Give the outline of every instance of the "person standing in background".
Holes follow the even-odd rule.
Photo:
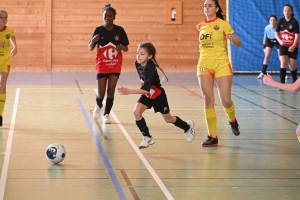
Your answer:
[[[107,96],[105,110],[102,119],[103,123],[110,124],[111,122],[109,115],[113,105],[115,90],[119,76],[121,72],[122,60],[122,51],[127,52],[128,50],[129,41],[126,33],[124,29],[120,26],[115,25],[114,22],[116,14],[116,10],[108,4],[103,9],[103,17],[104,25],[97,27],[94,31],[88,47],[91,52],[95,47],[97,45],[96,65],[95,69],[97,82],[98,92],[96,98],[96,105],[93,111],[93,118],[97,120],[100,116],[101,109],[103,105],[102,103],[106,92]],[[107,91],[105,90],[107,85]]]
[[[269,19],[269,25],[266,26],[264,31],[263,46],[264,55],[264,59],[261,72],[258,76],[257,78],[260,79],[262,79],[264,74],[266,74],[266,72],[271,54],[274,46],[276,46],[278,54],[278,58],[280,56],[279,53],[279,44],[275,36],[275,30],[277,26],[277,18],[275,15],[271,15]]]
[[[294,18],[293,8],[290,4],[286,4],[283,9],[283,11],[284,17],[280,19],[277,25],[276,29],[275,36],[280,45],[279,49],[280,57],[280,79],[281,83],[285,83],[286,69],[287,64],[289,63],[290,71],[291,69],[291,75],[294,83],[297,79],[297,72],[296,63],[298,55],[298,51],[299,29],[299,25],[298,21]]]

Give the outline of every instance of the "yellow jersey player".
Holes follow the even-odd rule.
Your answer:
[[[17,48],[16,41],[14,33],[14,30],[10,27],[6,26],[8,18],[8,13],[4,10],[0,10],[0,71],[1,75],[0,98],[0,126],[2,126],[3,120],[2,116],[6,99],[6,85],[10,69],[11,61],[11,56],[15,56],[17,53]]]
[[[200,56],[197,68],[197,74],[199,83],[204,99],[204,105],[205,109],[204,112],[208,133],[207,140],[202,142],[202,146],[218,146],[218,139],[216,131],[217,120],[214,105],[214,79],[216,82],[220,100],[226,113],[234,135],[238,136],[240,133],[239,127],[235,115],[235,107],[231,97],[232,78],[233,74],[227,53],[227,39],[237,47],[242,46],[241,42],[228,22],[224,20],[223,13],[218,0],[206,0],[204,3],[204,11],[206,18],[203,22],[199,23],[196,27],[199,37],[199,48]]]

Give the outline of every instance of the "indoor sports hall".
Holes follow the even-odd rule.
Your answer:
[[[1,0],[0,5],[8,14],[7,26],[14,28],[18,50],[17,55],[12,57],[11,68],[7,81],[5,106],[3,114],[3,124],[0,130],[0,200],[99,200],[162,200],[166,199],[187,200],[252,200],[294,200],[300,197],[300,145],[295,132],[299,123],[300,93],[294,93],[267,86],[257,76],[260,72],[264,56],[262,49],[263,32],[271,14],[277,15],[278,19],[284,17],[282,10],[284,5],[288,3],[294,6],[294,19],[300,20],[300,1],[266,0],[243,1],[239,0],[219,0],[220,6],[242,43],[242,48],[235,48],[232,44],[227,47],[234,74],[232,86],[232,99],[235,105],[235,114],[240,126],[241,135],[235,136],[232,132],[219,98],[216,84],[214,90],[217,121],[218,146],[204,147],[200,144],[208,137],[204,113],[204,98],[199,86],[196,71],[199,54],[199,41],[195,27],[200,22],[204,20],[204,0],[163,1],[159,0],[114,0],[110,1],[96,0]],[[166,91],[171,113],[185,121],[194,120],[195,139],[192,143],[187,142],[183,131],[171,124],[165,123],[161,115],[152,109],[143,114],[155,143],[147,148],[139,149],[142,136],[136,124],[133,110],[140,94],[122,95],[115,90],[114,104],[110,113],[111,124],[103,124],[102,118],[94,119],[92,114],[96,101],[97,88],[95,70],[96,50],[88,51],[88,45],[95,27],[103,25],[102,8],[109,3],[117,10],[115,24],[123,27],[129,39],[128,52],[123,52],[123,64],[117,87],[140,88],[140,81],[135,66],[137,46],[142,42],[149,41],[154,44],[157,50],[156,60],[164,71],[169,80],[159,71],[162,86]],[[54,143],[62,144],[66,151],[66,158],[56,165],[47,159],[45,153],[48,146]],[[279,82],[280,61],[274,48],[269,63],[268,72]],[[292,84],[290,71],[288,67],[286,84]],[[300,70],[300,60],[296,67]],[[171,13],[176,8],[176,15]]]

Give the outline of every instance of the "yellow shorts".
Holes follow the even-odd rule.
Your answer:
[[[213,78],[217,78],[220,77],[233,75],[232,68],[230,63],[228,59],[223,59],[221,60],[202,60],[198,62],[197,69],[197,76],[209,76]]]
[[[0,74],[1,72],[5,72],[9,73],[10,71],[10,65],[3,63],[5,64],[0,64]]]

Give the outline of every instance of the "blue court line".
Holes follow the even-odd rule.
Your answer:
[[[261,94],[257,92],[254,90],[249,89],[245,87],[233,82],[233,84],[248,91],[260,96],[261,96],[268,99],[283,105],[296,110],[298,111],[300,110],[294,107],[279,101],[277,101],[277,100]]]
[[[88,116],[80,99],[78,98],[77,97],[78,104],[79,104],[86,121],[92,134],[94,140],[100,153],[110,176],[115,187],[120,198],[120,199],[125,200],[126,200],[126,197],[118,180],[115,173],[114,174],[114,170],[111,165],[107,156],[106,155],[104,150],[101,144],[99,139],[96,134],[93,130],[91,121],[90,121]]]
[[[277,113],[270,110],[266,108],[265,108],[260,105],[248,100],[245,98],[243,98],[239,96],[232,93],[232,95],[243,100],[247,102],[263,109],[275,115],[288,121],[296,125],[298,125],[298,123],[291,120],[279,114],[277,114]]]
[[[243,100],[247,102],[263,109],[273,114],[290,122],[296,125],[300,124],[298,123],[293,121],[283,116],[264,107],[249,100],[247,100],[247,99],[233,93],[232,92],[232,96],[234,96]],[[289,106],[281,102],[277,101],[273,99],[260,94],[246,88],[235,83],[232,83],[248,91],[252,92],[256,94],[264,97],[274,101],[278,103],[280,103],[284,105],[294,109],[297,110],[296,108]]]

